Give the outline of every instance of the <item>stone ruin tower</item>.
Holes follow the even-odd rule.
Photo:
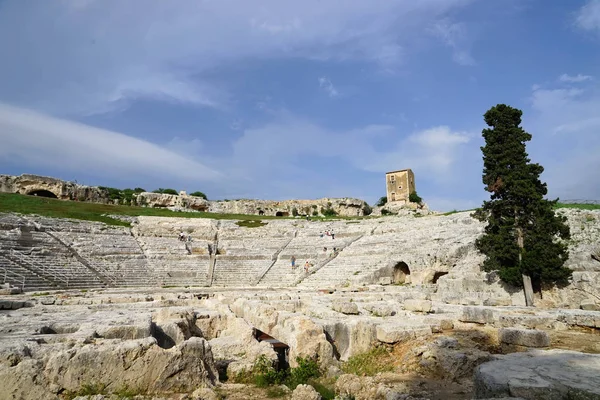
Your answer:
[[[408,203],[410,193],[415,192],[414,174],[411,169],[404,169],[402,170],[392,171],[386,173],[386,190],[388,202],[404,201]]]

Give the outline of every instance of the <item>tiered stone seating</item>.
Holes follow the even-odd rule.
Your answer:
[[[321,237],[317,235],[313,236],[304,236],[304,234],[313,232],[300,232],[298,236],[292,239],[286,247],[282,250],[274,264],[260,281],[257,285],[268,287],[285,287],[293,285],[296,281],[304,275],[304,265],[307,260],[311,265],[316,266],[323,262],[332,253],[333,247],[342,246],[345,241],[336,239],[333,240],[328,236]],[[292,256],[296,257],[296,268],[292,271],[291,264],[291,260]],[[327,247],[327,251],[324,251],[324,247]]]
[[[362,276],[366,275],[386,266],[389,261],[389,255],[382,251],[377,252],[377,244],[382,238],[374,238],[369,236],[360,238],[341,238],[340,242],[335,243],[345,243],[339,247],[342,248],[338,255],[324,266],[304,279],[298,286],[302,287],[335,286],[342,285],[351,280],[357,280]]]
[[[255,237],[251,236],[247,237],[232,237],[224,234],[224,238],[220,236],[218,246],[220,254],[216,256],[216,262],[214,271],[213,286],[230,286],[234,287],[255,285],[259,275],[273,264],[275,255],[290,241],[290,237]]]
[[[137,238],[146,255],[148,264],[147,265],[157,283],[163,285],[186,286],[206,286],[209,284],[208,279],[208,274],[210,263],[210,257],[208,254],[208,246],[209,242],[207,240],[195,239],[186,247],[186,242],[182,242],[176,237],[164,237],[144,236]],[[192,254],[189,253],[188,248],[192,250]]]
[[[23,290],[30,291],[48,290],[57,289],[58,287],[53,283],[36,274],[30,270],[23,267],[0,254],[0,282],[4,282],[9,283],[13,286],[22,288]]]
[[[98,233],[80,232],[52,232],[59,238],[82,256],[94,268],[109,279],[111,286],[147,286],[153,283],[152,279],[153,275],[149,268],[146,257],[137,241],[124,230],[111,230]]]
[[[19,231],[0,231],[0,251],[3,256],[11,260],[13,265],[16,264],[20,266],[20,270],[27,269],[47,281],[52,282],[62,288],[86,288],[101,287],[105,284],[84,265],[71,254],[68,249],[43,232],[31,231],[24,235],[20,234]]]

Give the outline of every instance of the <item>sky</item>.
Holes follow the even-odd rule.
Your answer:
[[[0,173],[16,175],[27,173],[56,177],[88,185],[174,189],[205,192],[210,199],[310,199],[326,197],[357,197],[372,204],[385,194],[385,171],[412,168],[418,193],[432,209],[443,211],[476,208],[489,196],[482,183],[483,113],[497,104],[507,104],[523,110],[523,128],[534,136],[526,147],[532,161],[543,165],[550,198],[600,200],[600,0],[261,0],[52,0],[0,0]]]

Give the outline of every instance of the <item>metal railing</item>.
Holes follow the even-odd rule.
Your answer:
[[[4,267],[0,267],[0,273],[3,278],[3,283],[7,283],[7,282],[15,284],[20,284],[21,290],[24,291],[25,285],[25,280],[26,282],[25,276],[22,275],[8,269]],[[11,282],[7,281],[10,277]]]
[[[20,262],[27,265],[35,271],[39,271],[43,275],[45,275],[58,282],[63,282],[69,288],[69,276],[61,272],[54,268],[50,267],[46,265],[40,264],[32,260],[26,255],[18,251],[11,249],[11,256],[15,258]]]

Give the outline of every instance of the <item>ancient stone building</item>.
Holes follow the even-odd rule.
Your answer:
[[[386,173],[386,190],[388,202],[403,201],[408,201],[410,193],[414,192],[415,190],[414,174],[411,169],[403,169],[405,170],[392,171]]]

